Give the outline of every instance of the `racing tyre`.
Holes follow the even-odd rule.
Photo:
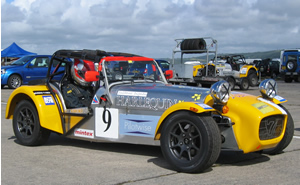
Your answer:
[[[213,119],[209,116],[198,116],[191,112],[186,112],[182,111],[182,112],[175,113],[168,118],[167,119],[163,126],[161,134],[161,148],[164,158],[178,171],[190,173],[202,172],[213,165],[219,157],[221,146],[221,138],[219,129],[217,125]]]
[[[242,90],[248,90],[249,88],[249,82],[248,78],[242,78],[240,86],[241,91]]]
[[[249,76],[248,74],[249,85],[252,87],[256,86],[258,83],[258,78],[255,72],[250,72]]]
[[[264,150],[263,149],[263,153],[273,155],[280,153],[289,145],[293,137],[294,133],[294,123],[293,119],[291,115],[287,109],[281,105],[278,106],[280,106],[287,112],[288,118],[286,128],[283,139],[280,142],[276,147],[270,149]]]
[[[9,88],[14,89],[15,89],[21,86],[22,85],[22,81],[20,76],[18,75],[11,75],[8,80],[8,84],[7,84]]]
[[[32,103],[27,100],[22,100],[17,106],[14,113],[13,118],[13,129],[16,137],[19,142],[23,145],[27,146],[31,146],[40,145],[45,143],[49,137],[50,133],[50,131],[43,128],[40,125],[39,119],[37,111],[35,107]]]

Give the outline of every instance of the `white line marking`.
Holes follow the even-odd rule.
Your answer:
[[[300,136],[293,136],[293,138],[298,139],[300,139]]]

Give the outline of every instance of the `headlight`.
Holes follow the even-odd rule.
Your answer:
[[[242,68],[240,72],[242,74],[246,74],[247,72],[247,68]]]
[[[212,97],[216,103],[225,103],[229,100],[230,94],[230,87],[228,82],[224,80],[214,83],[210,89],[210,93]]]
[[[260,91],[263,97],[266,98],[274,98],[276,96],[277,92],[277,84],[275,80],[271,79],[267,79],[263,81],[262,81],[259,86]]]
[[[5,74],[6,72],[6,70],[5,69],[1,69],[1,74]]]

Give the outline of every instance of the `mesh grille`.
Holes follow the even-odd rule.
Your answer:
[[[259,130],[259,136],[260,140],[265,140],[272,139],[278,137],[282,133],[284,120],[284,116],[282,115],[278,115],[274,116],[271,116],[264,118],[261,122]]]

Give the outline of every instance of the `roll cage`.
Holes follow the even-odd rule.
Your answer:
[[[99,65],[101,59],[105,57],[117,59],[122,58],[127,58],[138,57],[138,55],[128,53],[112,52],[108,52],[101,50],[58,50],[52,55],[47,73],[46,84],[57,106],[59,112],[63,130],[63,134],[66,134],[71,131],[65,128],[67,124],[64,118],[66,116],[72,116],[81,117],[85,120],[93,115],[93,111],[88,107],[78,108],[81,109],[80,113],[67,108],[66,107],[62,93],[62,87],[63,83],[66,79],[70,80],[71,78],[70,70],[73,63],[73,59],[87,60]],[[100,80],[98,80],[93,87],[88,87],[92,89],[92,97],[100,85]],[[62,78],[58,81],[53,79],[53,76],[63,74]],[[55,62],[53,61],[59,62],[55,65],[55,68],[51,74],[51,68]],[[60,66],[65,66],[64,70],[59,71]],[[103,78],[102,73],[98,73],[99,75],[99,79]]]

